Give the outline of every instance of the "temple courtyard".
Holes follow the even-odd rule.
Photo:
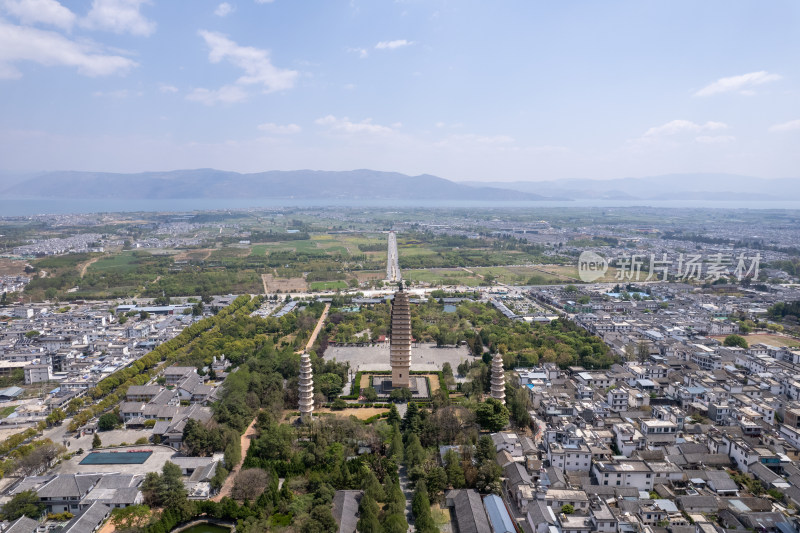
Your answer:
[[[335,359],[339,362],[348,362],[353,373],[360,371],[373,371],[390,370],[390,352],[388,343],[365,346],[330,346],[325,350],[324,360],[330,360]],[[465,361],[471,361],[475,359],[466,346],[454,346],[438,347],[434,344],[413,344],[411,351],[411,371],[440,371],[445,362],[449,362],[455,375],[457,371],[457,366]]]

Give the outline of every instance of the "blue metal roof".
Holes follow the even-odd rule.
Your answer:
[[[514,524],[501,498],[496,495],[490,495],[485,497],[483,502],[487,512],[494,533],[517,533]]]

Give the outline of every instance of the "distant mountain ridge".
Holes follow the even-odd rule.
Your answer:
[[[194,169],[124,174],[118,173],[68,171],[46,172],[32,176],[6,179],[5,189],[0,185],[0,195],[13,198],[108,199],[154,200],[185,199],[253,199],[340,200],[517,201],[578,200],[663,201],[667,200],[738,201],[771,201],[800,200],[800,178],[767,179],[731,174],[673,174],[636,178],[624,178],[605,180],[581,179],[499,182],[467,181],[457,182],[426,174],[415,176],[364,169],[347,171],[296,170],[292,171],[270,171],[246,174],[212,169]]]
[[[622,178],[606,180],[580,179],[570,179],[537,181],[492,182],[493,186],[549,196],[569,198],[575,200],[591,199],[624,200],[734,200],[777,201],[791,199],[800,199],[800,178],[765,179],[742,175],[710,173],[697,173],[695,174],[671,174],[637,178]],[[488,182],[470,181],[460,182],[472,186],[484,186]]]
[[[1,191],[5,196],[18,197],[79,199],[161,199],[230,198],[343,199],[368,200],[372,199],[423,200],[491,200],[495,201],[528,200],[548,200],[552,199],[533,192],[521,192],[490,185],[471,186],[430,175],[408,176],[403,174],[362,169],[350,171],[318,171],[314,170],[272,171],[247,174],[209,169],[194,169],[130,174],[70,171],[46,172],[13,185]]]

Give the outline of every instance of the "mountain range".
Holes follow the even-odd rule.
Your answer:
[[[493,182],[492,186],[556,197],[568,198],[574,200],[593,199],[616,200],[702,200],[706,201],[737,200],[770,201],[800,199],[800,178],[766,179],[749,176],[730,174],[695,173],[697,174],[672,174],[635,178],[623,178],[604,180],[580,179],[566,179],[547,181],[535,181]],[[462,183],[474,186],[484,186],[484,182],[468,181]]]
[[[6,196],[78,199],[164,199],[231,198],[340,199],[369,200],[373,199],[436,200],[546,200],[550,199],[536,193],[515,191],[490,185],[465,185],[430,175],[409,176],[398,173],[368,170],[336,171],[297,170],[293,171],[272,171],[247,174],[209,169],[198,169],[129,174],[67,171],[47,172],[14,184],[0,192]]]
[[[639,200],[744,200],[763,201],[800,199],[800,178],[767,179],[731,174],[674,174],[637,178],[624,178],[604,180],[568,179],[545,181],[484,182],[472,181],[457,182],[426,174],[414,176],[365,169],[348,171],[324,171],[312,170],[272,171],[245,174],[211,169],[197,169],[126,174],[116,173],[69,171],[45,172],[24,179],[6,180],[6,187],[0,186],[0,195],[8,197],[80,199],[179,199],[212,198],[374,200],[459,200],[514,201],[581,200],[593,199],[634,201]]]

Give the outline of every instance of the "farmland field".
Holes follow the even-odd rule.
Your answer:
[[[414,282],[421,282],[428,283],[432,285],[459,285],[478,286],[482,281],[479,277],[475,275],[460,269],[418,269],[414,270],[403,270],[402,273],[403,278]]]
[[[749,346],[760,343],[778,347],[792,347],[790,348],[800,347],[800,342],[796,339],[787,336],[768,334],[752,334],[748,335],[743,335]],[[712,338],[722,341],[727,337],[723,335],[721,336],[713,336]]]
[[[340,290],[348,288],[348,284],[343,281],[321,281],[317,282],[313,282],[310,284],[310,288],[312,291],[333,290]]]

